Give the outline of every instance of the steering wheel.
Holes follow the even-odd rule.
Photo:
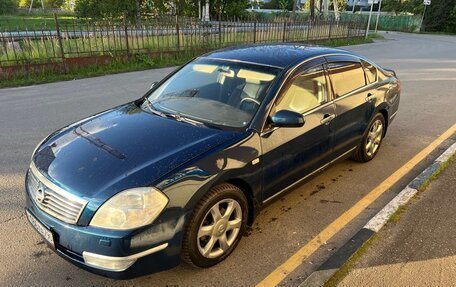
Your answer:
[[[252,102],[258,105],[259,106],[262,104],[257,100],[253,98],[247,97],[242,99],[241,98],[240,105],[241,107],[243,103],[243,102],[248,101]]]

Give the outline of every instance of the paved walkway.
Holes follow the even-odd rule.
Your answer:
[[[454,161],[425,191],[419,194],[397,223],[389,223],[385,229],[380,231],[379,237],[360,259],[353,270],[342,281],[338,286],[456,286],[456,165]]]

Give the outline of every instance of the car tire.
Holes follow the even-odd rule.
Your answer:
[[[386,129],[385,119],[382,113],[377,113],[370,123],[364,135],[361,143],[354,153],[352,159],[359,162],[367,162],[371,160],[375,157],[379,150],[385,133],[385,127]]]
[[[182,257],[183,261],[195,267],[199,267],[204,268],[212,266],[222,261],[231,254],[241,239],[246,229],[248,214],[248,202],[243,192],[235,186],[227,183],[223,183],[213,188],[199,201],[194,209],[192,216],[188,224],[183,238],[182,249]]]

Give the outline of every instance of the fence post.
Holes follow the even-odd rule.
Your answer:
[[[286,30],[287,20],[285,20],[283,24],[283,39],[282,39],[284,43],[286,40]]]
[[[331,35],[332,25],[332,21],[330,18],[329,23],[329,32],[328,39],[331,39]]]
[[[175,17],[176,29],[176,41],[177,39],[176,46],[177,50],[180,50],[180,34],[179,27],[178,16],[177,13]]]
[[[66,63],[65,57],[64,50],[62,43],[62,39],[58,20],[56,12],[55,14],[54,12],[55,29],[56,29],[58,44],[59,42],[61,56],[62,62],[63,67],[65,72],[69,71],[68,70]]]
[[[307,27],[307,36],[306,41],[309,41],[310,35],[311,24],[311,20],[309,19],[308,18]]]
[[[257,21],[255,18],[254,23],[254,27],[253,34],[254,32],[253,37],[254,35],[253,39],[253,42],[256,43],[257,41]]]
[[[126,45],[127,55],[129,58],[130,54],[130,51],[128,35],[128,28],[126,19],[127,14],[125,13],[124,12],[123,22],[124,26],[125,37]]]
[[[219,46],[222,47],[222,34],[221,13],[219,13],[218,18],[219,25],[218,26],[219,42]]]

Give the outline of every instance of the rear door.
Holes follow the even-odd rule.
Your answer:
[[[342,56],[333,56],[327,57],[327,68],[335,99],[336,118],[332,122],[332,126],[334,130],[334,142],[332,159],[335,159],[353,150],[359,145],[364,133],[375,110],[375,93],[366,77],[363,67],[359,58],[347,55]]]

